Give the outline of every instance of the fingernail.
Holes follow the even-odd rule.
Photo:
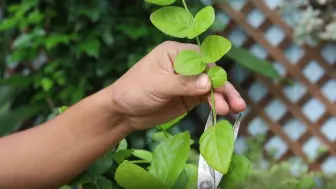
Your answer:
[[[207,87],[209,84],[209,79],[207,75],[205,74],[200,74],[202,75],[198,76],[197,81],[197,88],[202,89],[208,88]]]

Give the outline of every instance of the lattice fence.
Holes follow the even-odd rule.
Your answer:
[[[225,30],[218,33],[229,38],[235,45],[247,48],[258,57],[272,62],[279,72],[285,77],[294,80],[294,86],[286,86],[280,83],[273,82],[260,75],[253,74],[236,65],[229,74],[232,82],[239,90],[248,103],[248,111],[244,113],[243,129],[242,133],[249,135],[255,135],[259,133],[264,133],[268,136],[265,146],[265,151],[269,153],[272,147],[277,148],[276,158],[280,161],[293,156],[299,157],[309,166],[310,170],[322,170],[326,172],[336,171],[336,109],[335,105],[336,95],[335,65],[336,59],[336,45],[323,43],[313,46],[308,45],[298,46],[293,42],[293,32],[291,27],[284,22],[282,18],[276,11],[275,0],[241,0],[215,5],[223,12],[217,16],[227,19],[227,26]],[[324,151],[317,153],[319,148],[324,147]]]

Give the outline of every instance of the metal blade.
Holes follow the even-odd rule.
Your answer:
[[[198,189],[215,189],[215,174],[214,170],[210,167],[209,166],[202,155],[200,153],[199,157],[198,174]],[[210,111],[205,127],[204,131],[214,124],[213,116],[212,111]]]
[[[242,116],[241,112],[238,116],[237,120],[236,121],[233,126],[234,134],[234,142],[236,141],[240,127]],[[216,171],[215,174],[215,188],[218,188],[220,181],[222,180],[223,174],[220,173]]]

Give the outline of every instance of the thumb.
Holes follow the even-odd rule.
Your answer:
[[[170,97],[175,96],[197,96],[206,94],[210,91],[211,87],[211,82],[207,74],[203,73],[197,76],[191,76],[175,75],[164,84],[163,89],[164,96]]]

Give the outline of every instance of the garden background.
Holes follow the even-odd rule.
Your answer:
[[[211,31],[228,38],[236,48],[218,63],[227,70],[231,82],[235,84],[247,102],[248,108],[243,114],[243,120],[239,137],[236,143],[236,152],[247,156],[253,163],[256,170],[265,170],[264,177],[271,166],[281,167],[279,162],[284,162],[290,166],[292,173],[298,175],[303,173],[320,171],[325,174],[332,175],[336,173],[336,120],[335,115],[336,87],[335,74],[336,52],[336,2],[332,0],[309,1],[301,0],[294,1],[286,0],[239,0],[205,1],[191,0],[187,2],[194,13],[206,4],[213,4],[217,11],[216,19]],[[62,106],[70,106],[87,96],[112,83],[154,47],[166,40],[177,40],[161,33],[149,22],[149,16],[157,7],[146,3],[142,0],[90,0],[86,1],[72,0],[41,0],[5,1],[1,0],[0,5],[0,77],[0,136],[27,129],[52,118],[58,114],[58,108]],[[170,132],[175,133],[188,129],[191,133],[193,139],[198,139],[203,130],[209,108],[205,105],[197,108],[173,128]],[[158,142],[152,137],[155,129],[135,133],[127,138],[128,145],[132,148],[152,150]],[[190,161],[197,161],[197,141]],[[227,119],[233,122],[236,116],[228,116]]]

